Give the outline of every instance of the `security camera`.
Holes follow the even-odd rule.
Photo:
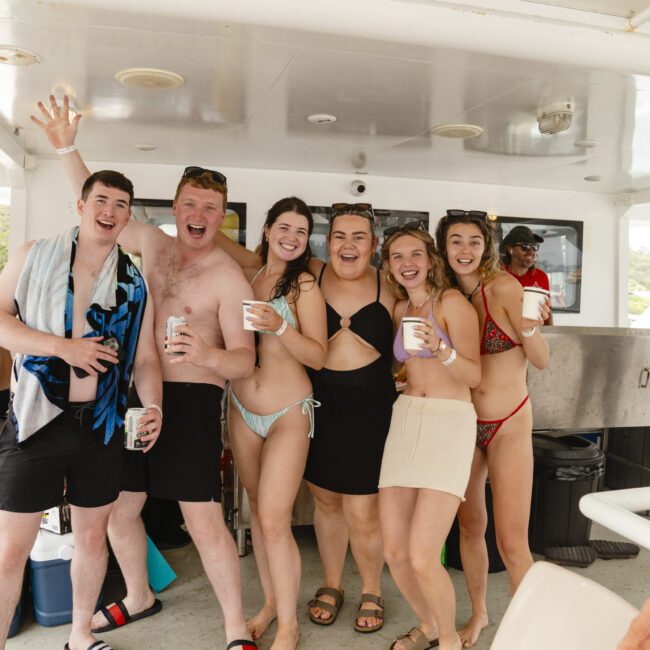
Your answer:
[[[366,183],[360,180],[353,180],[350,185],[350,190],[352,194],[359,196],[365,193],[367,188]]]

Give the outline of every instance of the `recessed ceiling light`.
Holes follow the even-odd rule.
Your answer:
[[[589,175],[584,177],[584,180],[590,182],[597,182],[601,180],[602,178],[601,176],[597,175]]]
[[[156,145],[149,143],[139,143],[134,145],[134,148],[140,151],[149,151],[154,150],[158,147]]]
[[[575,142],[575,146],[581,148],[594,148],[599,146],[600,144],[601,143],[595,140],[585,139],[584,140],[580,140]]]
[[[116,80],[128,87],[133,87],[151,89],[160,89],[164,90],[176,88],[184,84],[184,78],[176,73],[167,70],[148,68],[130,68],[119,70],[115,75]]]
[[[337,121],[337,117],[333,115],[329,114],[313,114],[308,116],[308,121],[317,124],[326,124],[333,123]]]
[[[9,45],[0,45],[0,64],[19,66],[28,66],[34,64],[40,63],[42,59],[38,54]]]
[[[434,135],[448,138],[467,139],[477,137],[483,134],[484,130],[481,126],[472,124],[444,124],[432,128],[430,132]]]

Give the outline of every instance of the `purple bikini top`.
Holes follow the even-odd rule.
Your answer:
[[[410,300],[406,305],[393,345],[393,353],[396,359],[402,363],[411,358],[432,358],[435,354],[425,347],[416,353],[410,353],[404,349],[403,338],[402,321],[410,303]],[[432,323],[435,332],[438,337],[448,345],[452,345],[448,336],[440,327],[433,316],[432,306],[430,305],[428,320]]]

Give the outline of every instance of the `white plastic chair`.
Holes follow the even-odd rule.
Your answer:
[[[536,562],[528,572],[518,588],[507,609],[491,646],[491,650],[613,650],[625,635],[631,620],[638,614],[638,610],[612,591],[574,572],[546,562]]]
[[[582,497],[579,503],[580,510],[586,516],[615,532],[650,550],[650,520],[634,513],[650,510],[650,487],[606,491],[588,494]]]

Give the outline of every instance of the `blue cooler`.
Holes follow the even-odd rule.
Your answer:
[[[30,556],[31,580],[35,618],[38,623],[48,627],[70,623],[72,619],[72,588],[70,574],[71,561],[74,545],[73,533],[60,535],[44,530],[40,530]]]

